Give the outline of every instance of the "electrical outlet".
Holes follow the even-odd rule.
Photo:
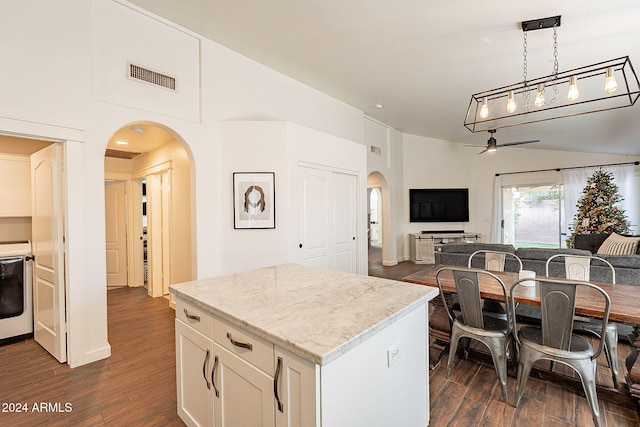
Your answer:
[[[401,352],[400,351],[400,345],[401,344],[397,343],[390,347],[387,351],[387,357],[388,367],[390,367],[397,361],[400,356]]]

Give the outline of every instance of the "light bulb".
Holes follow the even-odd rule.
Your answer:
[[[617,83],[614,75],[614,71],[612,67],[608,67],[606,70],[606,79],[605,83],[604,90],[607,94],[611,94],[615,92],[618,88],[618,84]]]
[[[488,117],[489,113],[487,102],[487,98],[485,96],[482,101],[482,103],[480,111],[480,118],[484,119]]]
[[[577,84],[577,81],[575,76],[571,76],[569,82],[569,86],[568,93],[567,97],[569,101],[574,101],[578,99],[579,97],[579,92]]]
[[[537,92],[534,104],[537,107],[541,107],[545,105],[544,88],[544,84],[538,84],[537,88]]]
[[[516,111],[517,107],[514,98],[514,93],[512,90],[508,92],[507,109],[508,113],[513,113]]]

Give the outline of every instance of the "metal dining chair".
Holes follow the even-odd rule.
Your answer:
[[[466,339],[467,343],[463,342],[464,359],[468,357],[470,339],[479,341],[486,345],[491,353],[495,369],[502,388],[504,400],[508,402],[507,383],[507,361],[509,354],[508,348],[512,340],[512,327],[509,304],[506,305],[507,315],[506,319],[489,316],[483,313],[479,287],[480,277],[486,277],[502,286],[505,301],[507,301],[507,291],[504,282],[494,274],[484,270],[459,267],[442,267],[436,274],[436,279],[451,328],[451,342],[448,359],[446,376],[449,378],[458,345],[460,339]],[[450,271],[453,276],[461,312],[458,316],[450,309],[442,289],[441,274],[446,271]]]
[[[502,272],[504,271],[506,260],[510,258],[514,259],[519,265],[518,271],[522,270],[523,266],[522,262],[518,256],[512,253],[488,250],[479,250],[472,253],[469,257],[468,264],[468,268],[472,268],[473,258],[477,256],[484,255],[484,269],[486,270]]]
[[[539,294],[542,312],[541,326],[522,326],[515,335],[519,351],[518,355],[517,386],[514,407],[518,407],[533,364],[538,360],[544,359],[565,364],[571,367],[579,374],[591,411],[593,420],[596,426],[601,426],[601,420],[597,397],[595,378],[597,358],[603,351],[604,340],[600,338],[598,347],[595,351],[590,341],[579,335],[573,333],[576,293],[579,287],[588,287],[600,293],[604,302],[604,307],[600,337],[604,336],[607,327],[610,305],[610,298],[604,290],[590,282],[562,279],[538,279],[536,289]],[[515,304],[514,291],[525,281],[530,279],[520,279],[512,287],[510,293],[510,301],[512,308]],[[516,331],[516,320],[513,318],[513,327]]]
[[[504,272],[507,259],[514,259],[518,265],[518,271],[523,270],[523,265],[521,259],[513,253],[489,250],[479,250],[474,252],[469,256],[468,263],[468,268],[473,268],[473,261],[474,257],[480,258],[481,256],[484,257],[484,269],[491,271]],[[497,301],[493,300],[484,300],[483,309],[485,312],[498,314],[505,319],[506,311],[504,305]]]
[[[551,277],[550,264],[553,259],[557,259],[564,258],[565,276],[567,279],[589,281],[591,261],[595,260],[609,267],[611,271],[611,283],[616,284],[615,272],[615,268],[606,260],[597,256],[581,255],[557,254],[547,259],[545,270],[546,276]],[[618,358],[617,350],[618,338],[618,328],[615,323],[609,322],[607,326],[604,340],[605,344],[604,351],[609,366],[611,370],[614,387],[619,389]],[[581,331],[597,335],[601,326],[599,320],[581,320],[574,318],[574,327],[576,331]]]

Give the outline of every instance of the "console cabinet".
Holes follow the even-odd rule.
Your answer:
[[[442,233],[434,232],[432,233],[425,232],[421,233],[410,234],[410,258],[413,263],[418,264],[435,264],[435,252],[440,250],[443,244],[453,242],[479,242],[482,236],[478,233],[454,232],[448,232]]]

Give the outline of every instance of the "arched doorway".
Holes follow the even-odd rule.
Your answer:
[[[105,216],[107,275],[107,287],[111,289],[126,286],[134,287],[145,286],[152,297],[168,296],[168,288],[170,284],[191,280],[195,277],[192,213],[192,175],[193,166],[192,157],[185,142],[172,130],[160,124],[148,122],[136,122],[124,126],[114,133],[108,143],[105,153]]]
[[[380,262],[384,265],[397,265],[396,246],[394,239],[390,188],[387,180],[381,172],[373,171],[367,176],[368,213],[370,221],[368,227],[370,238],[369,253],[369,257],[380,257]]]

